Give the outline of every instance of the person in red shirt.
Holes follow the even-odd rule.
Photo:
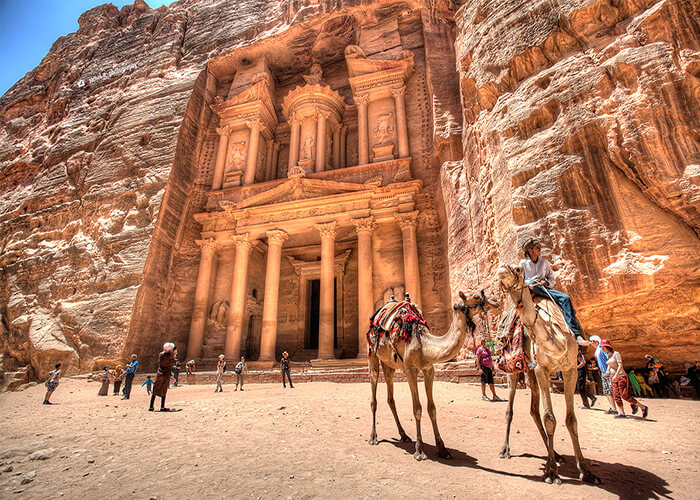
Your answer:
[[[493,363],[492,356],[486,344],[486,339],[482,337],[480,347],[476,350],[477,363],[481,370],[481,380],[482,400],[489,401],[489,399],[486,395],[486,384],[488,384],[492,394],[492,401],[502,401],[495,393],[493,370]]]

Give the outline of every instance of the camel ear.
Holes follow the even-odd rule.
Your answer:
[[[458,294],[460,298],[464,301],[465,301],[468,299],[463,291],[459,291]]]

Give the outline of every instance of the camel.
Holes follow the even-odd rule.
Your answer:
[[[438,337],[424,331],[420,336],[412,335],[407,340],[399,339],[392,343],[387,337],[382,337],[376,349],[370,345],[369,358],[369,366],[372,395],[371,405],[372,413],[372,428],[369,445],[377,445],[376,419],[377,401],[376,395],[380,364],[383,371],[387,387],[387,401],[397,425],[401,442],[411,441],[400,423],[395,404],[393,393],[393,377],[397,369],[403,370],[407,377],[412,397],[417,434],[414,457],[418,461],[428,459],[423,449],[423,442],[421,430],[421,420],[422,410],[418,390],[418,372],[422,370],[428,403],[428,413],[431,420],[439,458],[451,458],[439,433],[436,417],[436,409],[433,397],[434,364],[453,359],[459,352],[465,340],[468,326],[472,334],[475,327],[473,319],[477,311],[486,311],[499,308],[499,303],[494,298],[486,296],[483,291],[468,299],[463,292],[458,292],[463,304],[454,304],[451,324],[445,335]]]
[[[548,457],[543,478],[545,482],[560,484],[557,461],[564,460],[554,451],[554,436],[556,421],[552,408],[549,379],[552,372],[561,371],[563,376],[566,407],[566,425],[574,447],[577,467],[580,473],[580,479],[592,483],[600,483],[600,479],[592,474],[583,456],[579,443],[576,418],[574,410],[574,396],[577,374],[577,358],[578,346],[575,338],[568,328],[557,306],[546,300],[538,301],[538,307],[545,311],[539,314],[529,289],[525,283],[520,266],[501,265],[496,274],[497,279],[519,309],[520,318],[528,334],[524,340],[523,347],[529,362],[534,360],[534,349],[536,345],[536,365],[534,369],[528,369],[528,375],[531,385],[531,414],[548,450]],[[513,413],[513,405],[517,384],[517,374],[509,374],[509,396],[506,414],[506,439],[500,454],[500,458],[510,458],[509,436]],[[540,397],[544,405],[544,426],[540,415]]]

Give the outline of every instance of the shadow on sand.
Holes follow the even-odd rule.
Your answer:
[[[619,463],[611,463],[598,460],[587,459],[593,473],[600,478],[602,484],[589,486],[603,489],[620,498],[651,499],[662,497],[670,498],[671,492],[666,481],[655,474],[640,468]],[[424,450],[430,459],[451,467],[465,467],[509,477],[520,478],[538,482],[543,482],[541,474],[521,474],[480,466],[477,459],[460,450],[448,448],[453,458],[449,460],[437,457],[437,451],[435,446],[424,443]],[[562,483],[573,484],[587,484],[580,480],[574,457],[569,455],[564,455],[566,462],[559,464],[559,473]],[[415,442],[403,442],[392,440],[381,440],[380,443],[389,443],[403,450],[412,455],[415,450]],[[540,468],[543,474],[546,457],[526,453],[519,455],[515,455],[509,460],[526,459],[538,459],[542,461]]]

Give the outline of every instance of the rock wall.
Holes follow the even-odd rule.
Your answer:
[[[518,262],[520,245],[527,236],[539,236],[557,274],[559,287],[571,295],[586,332],[611,339],[632,365],[640,363],[645,352],[654,352],[676,370],[686,361],[700,357],[699,217],[700,187],[700,5],[692,0],[564,0],[555,4],[547,0],[466,1],[457,13],[458,35],[456,46],[464,119],[463,162],[444,164],[442,179],[450,222],[448,248],[453,286],[467,279],[488,284],[499,262]]]

